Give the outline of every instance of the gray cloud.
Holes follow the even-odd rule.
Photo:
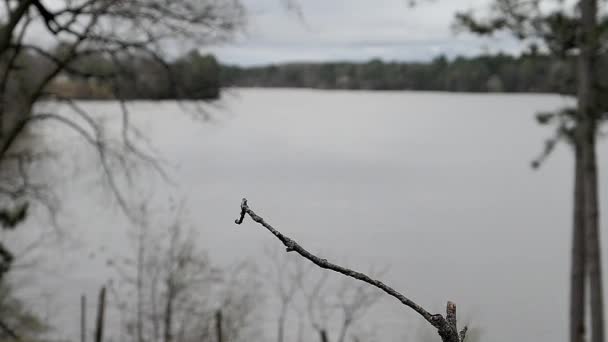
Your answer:
[[[481,10],[487,7],[488,0],[438,0],[429,2],[414,8],[409,7],[406,0],[301,0],[302,19],[295,13],[286,11],[280,0],[244,0],[250,14],[248,28],[233,42],[227,45],[212,47],[211,51],[217,54],[222,62],[246,65],[296,61],[349,60],[364,60],[377,57],[387,60],[427,60],[441,53],[451,56],[477,54],[485,50],[515,52],[518,48],[515,42],[507,37],[497,38],[479,38],[464,34],[456,35],[451,28],[455,11],[471,9]]]

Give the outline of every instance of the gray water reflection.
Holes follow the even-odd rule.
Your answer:
[[[323,251],[333,257],[346,258],[350,265],[391,265],[385,281],[422,304],[441,312],[447,299],[458,302],[463,319],[469,317],[491,341],[564,341],[566,337],[568,260],[570,231],[571,158],[568,148],[562,145],[539,172],[531,170],[530,163],[552,131],[535,124],[534,112],[562,107],[571,101],[554,95],[474,95],[407,92],[331,92],[300,90],[238,90],[223,100],[224,109],[212,109],[215,122],[195,124],[172,102],[132,104],[134,118],[172,165],[177,191],[187,197],[193,223],[201,233],[201,242],[216,260],[227,262],[261,254],[264,245],[275,241],[267,234],[250,223],[236,230],[233,223],[241,197],[248,196],[252,207],[312,251]],[[123,221],[99,206],[97,198],[83,199],[75,188],[67,205],[79,209],[70,219],[88,242],[120,250],[126,247]],[[92,291],[107,277],[103,260],[73,260],[69,271],[47,286],[61,287],[56,302],[70,297],[71,303],[64,303],[63,316],[76,315],[75,292]],[[420,317],[387,299],[371,315],[386,341],[398,341],[409,330],[420,326]],[[89,110],[103,112],[115,110],[112,104],[87,103]]]

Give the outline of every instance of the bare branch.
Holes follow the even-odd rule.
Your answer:
[[[0,260],[0,279],[2,279],[5,273],[7,273],[10,269],[12,265],[14,258],[13,254],[0,242],[0,256],[2,260]]]
[[[16,332],[12,329],[4,322],[1,319],[0,322],[0,329],[3,331],[13,339],[18,342],[22,341],[22,340]]]
[[[247,199],[244,198],[241,203],[241,210],[239,218],[234,223],[241,225],[246,215],[249,215],[255,222],[260,224],[270,232],[285,245],[287,252],[295,252],[321,268],[333,271],[366,283],[383,291],[415,311],[420,315],[428,322],[437,329],[439,334],[444,342],[461,342],[459,333],[456,327],[456,305],[448,301],[446,318],[439,314],[432,314],[399,292],[380,281],[373,279],[367,275],[330,262],[311,253],[305,249],[292,239],[284,235],[268,223],[248,206]]]

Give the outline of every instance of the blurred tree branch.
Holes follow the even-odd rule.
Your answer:
[[[14,209],[16,203],[31,203],[32,210],[24,210],[19,222],[39,207],[47,211],[53,226],[57,225],[56,217],[60,200],[53,192],[52,182],[44,179],[45,173],[40,162],[56,155],[48,152],[56,147],[34,136],[39,124],[53,123],[72,131],[87,144],[101,166],[103,180],[124,213],[133,221],[140,220],[126,195],[128,185],[133,185],[134,169],[141,167],[151,168],[164,178],[168,179],[159,157],[148,150],[146,137],[131,123],[128,106],[124,102],[128,91],[134,91],[135,87],[117,86],[132,77],[134,83],[154,83],[158,86],[170,88],[173,95],[182,93],[174,79],[175,68],[168,67],[171,56],[166,53],[167,47],[178,41],[190,41],[195,46],[229,39],[244,24],[244,9],[238,0],[61,0],[52,2],[37,0],[5,0],[0,11],[0,195],[0,220],[14,218],[2,214]],[[121,117],[119,134],[107,135],[100,118],[90,113],[72,98],[63,96],[55,85],[63,77],[76,77],[87,82],[100,81],[110,85],[111,97],[118,101],[116,115]],[[126,73],[125,65],[142,56],[147,56],[163,67],[157,82],[143,82],[139,80],[157,73]],[[111,64],[111,68],[83,68],[83,61],[98,55]],[[62,112],[52,112],[44,109],[38,104],[43,100],[53,100],[64,105]],[[0,244],[3,250],[0,266],[1,270],[8,270],[9,246]],[[42,179],[36,181],[32,175],[37,173]]]

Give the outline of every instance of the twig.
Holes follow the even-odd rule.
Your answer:
[[[466,327],[459,333],[456,326],[456,305],[451,302],[447,303],[446,318],[439,314],[432,314],[399,292],[380,281],[373,279],[367,275],[330,262],[315,255],[309,252],[292,239],[284,235],[268,223],[248,206],[247,200],[244,198],[241,203],[241,210],[239,218],[234,222],[239,225],[242,224],[246,215],[249,215],[253,220],[261,225],[269,231],[286,246],[286,252],[295,252],[322,268],[327,269],[364,282],[378,288],[398,300],[418,313],[433,326],[437,329],[439,334],[444,342],[464,342],[467,328]]]
[[[14,257],[12,253],[6,248],[2,242],[0,242],[0,281],[3,277],[5,273],[6,274],[10,269],[13,263],[14,259]],[[2,326],[0,326],[0,328],[5,328]]]
[[[4,321],[0,320],[0,329],[4,331],[7,334],[13,339],[16,341],[22,341],[22,340],[17,333],[8,326]]]

